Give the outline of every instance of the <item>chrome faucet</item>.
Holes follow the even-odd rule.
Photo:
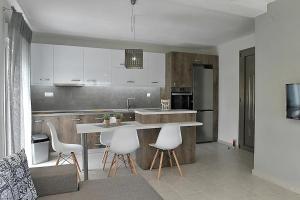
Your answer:
[[[131,104],[132,103],[130,102],[135,100],[135,98],[127,98],[127,108],[128,110],[132,108],[134,106]]]

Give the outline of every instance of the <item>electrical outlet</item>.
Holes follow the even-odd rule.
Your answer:
[[[45,97],[53,97],[54,95],[54,93],[52,92],[45,92]]]

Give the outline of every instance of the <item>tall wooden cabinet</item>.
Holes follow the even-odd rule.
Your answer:
[[[213,66],[214,74],[213,80],[214,82],[214,93],[213,102],[214,114],[213,118],[214,130],[214,135],[217,135],[218,129],[218,107],[219,81],[218,83],[219,77],[219,61],[218,56],[214,55],[209,55],[192,53],[178,52],[171,52],[166,54],[166,71],[165,75],[166,85],[162,92],[161,91],[162,98],[171,98],[171,91],[172,87],[193,87],[193,72],[192,68],[193,64],[204,64]]]

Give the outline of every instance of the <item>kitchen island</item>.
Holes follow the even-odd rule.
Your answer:
[[[203,125],[196,122],[196,111],[190,110],[167,110],[167,111],[156,109],[158,110],[148,109],[141,109],[135,111],[135,121],[145,126],[152,124],[160,124],[173,123],[186,124],[190,123],[190,126],[181,126],[182,140],[182,145],[175,149],[178,158],[179,164],[190,164],[195,162],[195,156],[196,134],[196,126]],[[136,153],[136,161],[139,166],[140,167],[145,170],[150,169],[151,163],[155,154],[156,149],[148,145],[152,143],[155,143],[161,128],[149,128],[147,129],[139,129],[138,134],[140,143],[140,147]],[[163,163],[163,167],[169,166],[169,162],[166,158]],[[158,161],[154,166],[154,168],[158,168]]]
[[[137,129],[140,142],[140,147],[136,153],[136,160],[138,165],[143,169],[149,169],[153,156],[155,152],[154,149],[150,148],[149,144],[155,142],[157,138],[159,131],[164,124],[171,123],[178,123],[181,128],[183,141],[182,145],[176,149],[177,156],[180,164],[187,164],[195,162],[195,155],[196,133],[195,126],[200,126],[203,124],[195,120],[196,111],[186,110],[177,110],[165,111],[149,109],[150,110],[145,109],[141,110],[137,109],[139,110],[135,110],[136,121],[128,122],[123,122],[122,126],[133,126]],[[81,135],[81,141],[83,148],[84,180],[88,180],[88,154],[87,139],[88,135],[97,132],[102,132],[111,131],[114,129],[119,128],[115,126],[107,128],[101,123],[88,123],[86,124],[76,124],[77,133]],[[168,162],[167,162],[162,166],[168,166]]]

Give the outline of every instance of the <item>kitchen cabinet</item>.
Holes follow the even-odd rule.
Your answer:
[[[193,53],[175,52],[171,52],[167,54],[166,59],[166,87],[170,88],[173,87],[192,87],[192,67],[194,63],[201,64],[207,64],[212,65],[215,70],[218,70],[218,56],[213,55],[197,54]]]
[[[165,98],[171,99],[171,93],[172,87],[193,87],[193,75],[192,68],[193,64],[200,64],[211,65],[213,69],[213,83],[214,87],[213,102],[213,108],[214,112],[213,119],[213,129],[214,135],[218,135],[218,111],[219,87],[218,89],[219,84],[218,79],[219,81],[219,60],[217,55],[209,55],[192,53],[178,52],[171,52],[166,54],[166,73],[165,80],[166,84],[164,89],[162,90],[161,95],[164,99]]]
[[[98,120],[99,116],[99,115],[94,114],[96,115],[70,115],[46,116],[33,116],[32,119],[32,134],[36,134],[41,133],[45,134],[50,138],[51,138],[51,134],[49,129],[46,123],[48,121],[52,122],[55,127],[57,131],[58,138],[61,142],[69,144],[81,144],[81,138],[80,134],[77,134],[76,128],[76,124],[81,123],[93,123],[102,122]],[[92,149],[97,148],[99,148],[99,133],[88,134],[88,148]],[[49,151],[53,151],[52,146]]]
[[[100,136],[99,138],[100,133],[89,133],[87,137],[87,140],[88,148],[91,149],[99,148],[100,146]],[[98,123],[103,121],[101,120],[99,120],[99,116],[97,115],[84,115],[80,116],[80,122],[78,123]]]
[[[84,48],[84,79],[85,85],[109,85],[111,82],[111,54],[110,50],[106,49],[92,48]]]
[[[118,65],[118,67],[116,62],[112,67],[112,84],[116,86],[130,86],[134,87],[135,86],[160,87],[164,87],[165,83],[165,55],[160,53],[156,53],[144,52],[143,54],[144,58],[143,69],[126,69],[124,65]]]
[[[174,87],[192,87],[192,65],[194,58],[194,54],[187,53],[175,52],[172,56],[172,60],[171,77],[171,86]]]
[[[127,121],[135,121],[135,113],[133,112],[129,112],[127,113],[123,113],[122,120],[122,121],[126,122]]]
[[[31,84],[34,85],[50,85],[50,87],[53,83],[53,47],[52,45],[40,44],[32,44],[31,47]]]
[[[83,52],[83,48],[81,47],[55,45],[54,48],[54,84],[83,84],[84,74]]]
[[[113,49],[111,51],[110,49],[111,55],[111,67],[125,67],[125,50],[121,50]]]
[[[148,83],[143,79],[144,77],[144,69],[127,69],[124,67],[112,67],[111,71],[112,73],[112,85],[115,86],[125,86],[129,87],[140,86],[144,86]]]
[[[148,84],[147,85],[151,86],[164,87],[165,85],[165,54],[157,53],[144,52],[144,67],[146,68],[148,80]]]
[[[147,70],[145,67],[145,65],[143,69],[128,69],[123,65],[116,65],[120,62],[115,62],[114,60],[114,64],[112,64],[111,72],[112,80],[112,85],[117,86],[126,86],[130,87],[139,86],[149,86],[148,82],[149,78],[149,75],[147,74]],[[115,57],[117,59],[116,55],[113,56],[113,53],[111,57]],[[123,60],[125,56],[126,55],[124,55]],[[145,59],[145,54],[144,57]],[[119,61],[121,60],[120,58]]]
[[[70,85],[81,86],[85,85],[89,86],[96,85],[108,85],[130,87],[139,87],[143,86],[152,87],[165,87],[165,54],[157,53],[144,52],[144,62],[143,69],[127,69],[125,66],[125,51],[123,50],[104,49],[57,45],[32,44],[32,67],[31,71],[32,75],[32,85]]]

